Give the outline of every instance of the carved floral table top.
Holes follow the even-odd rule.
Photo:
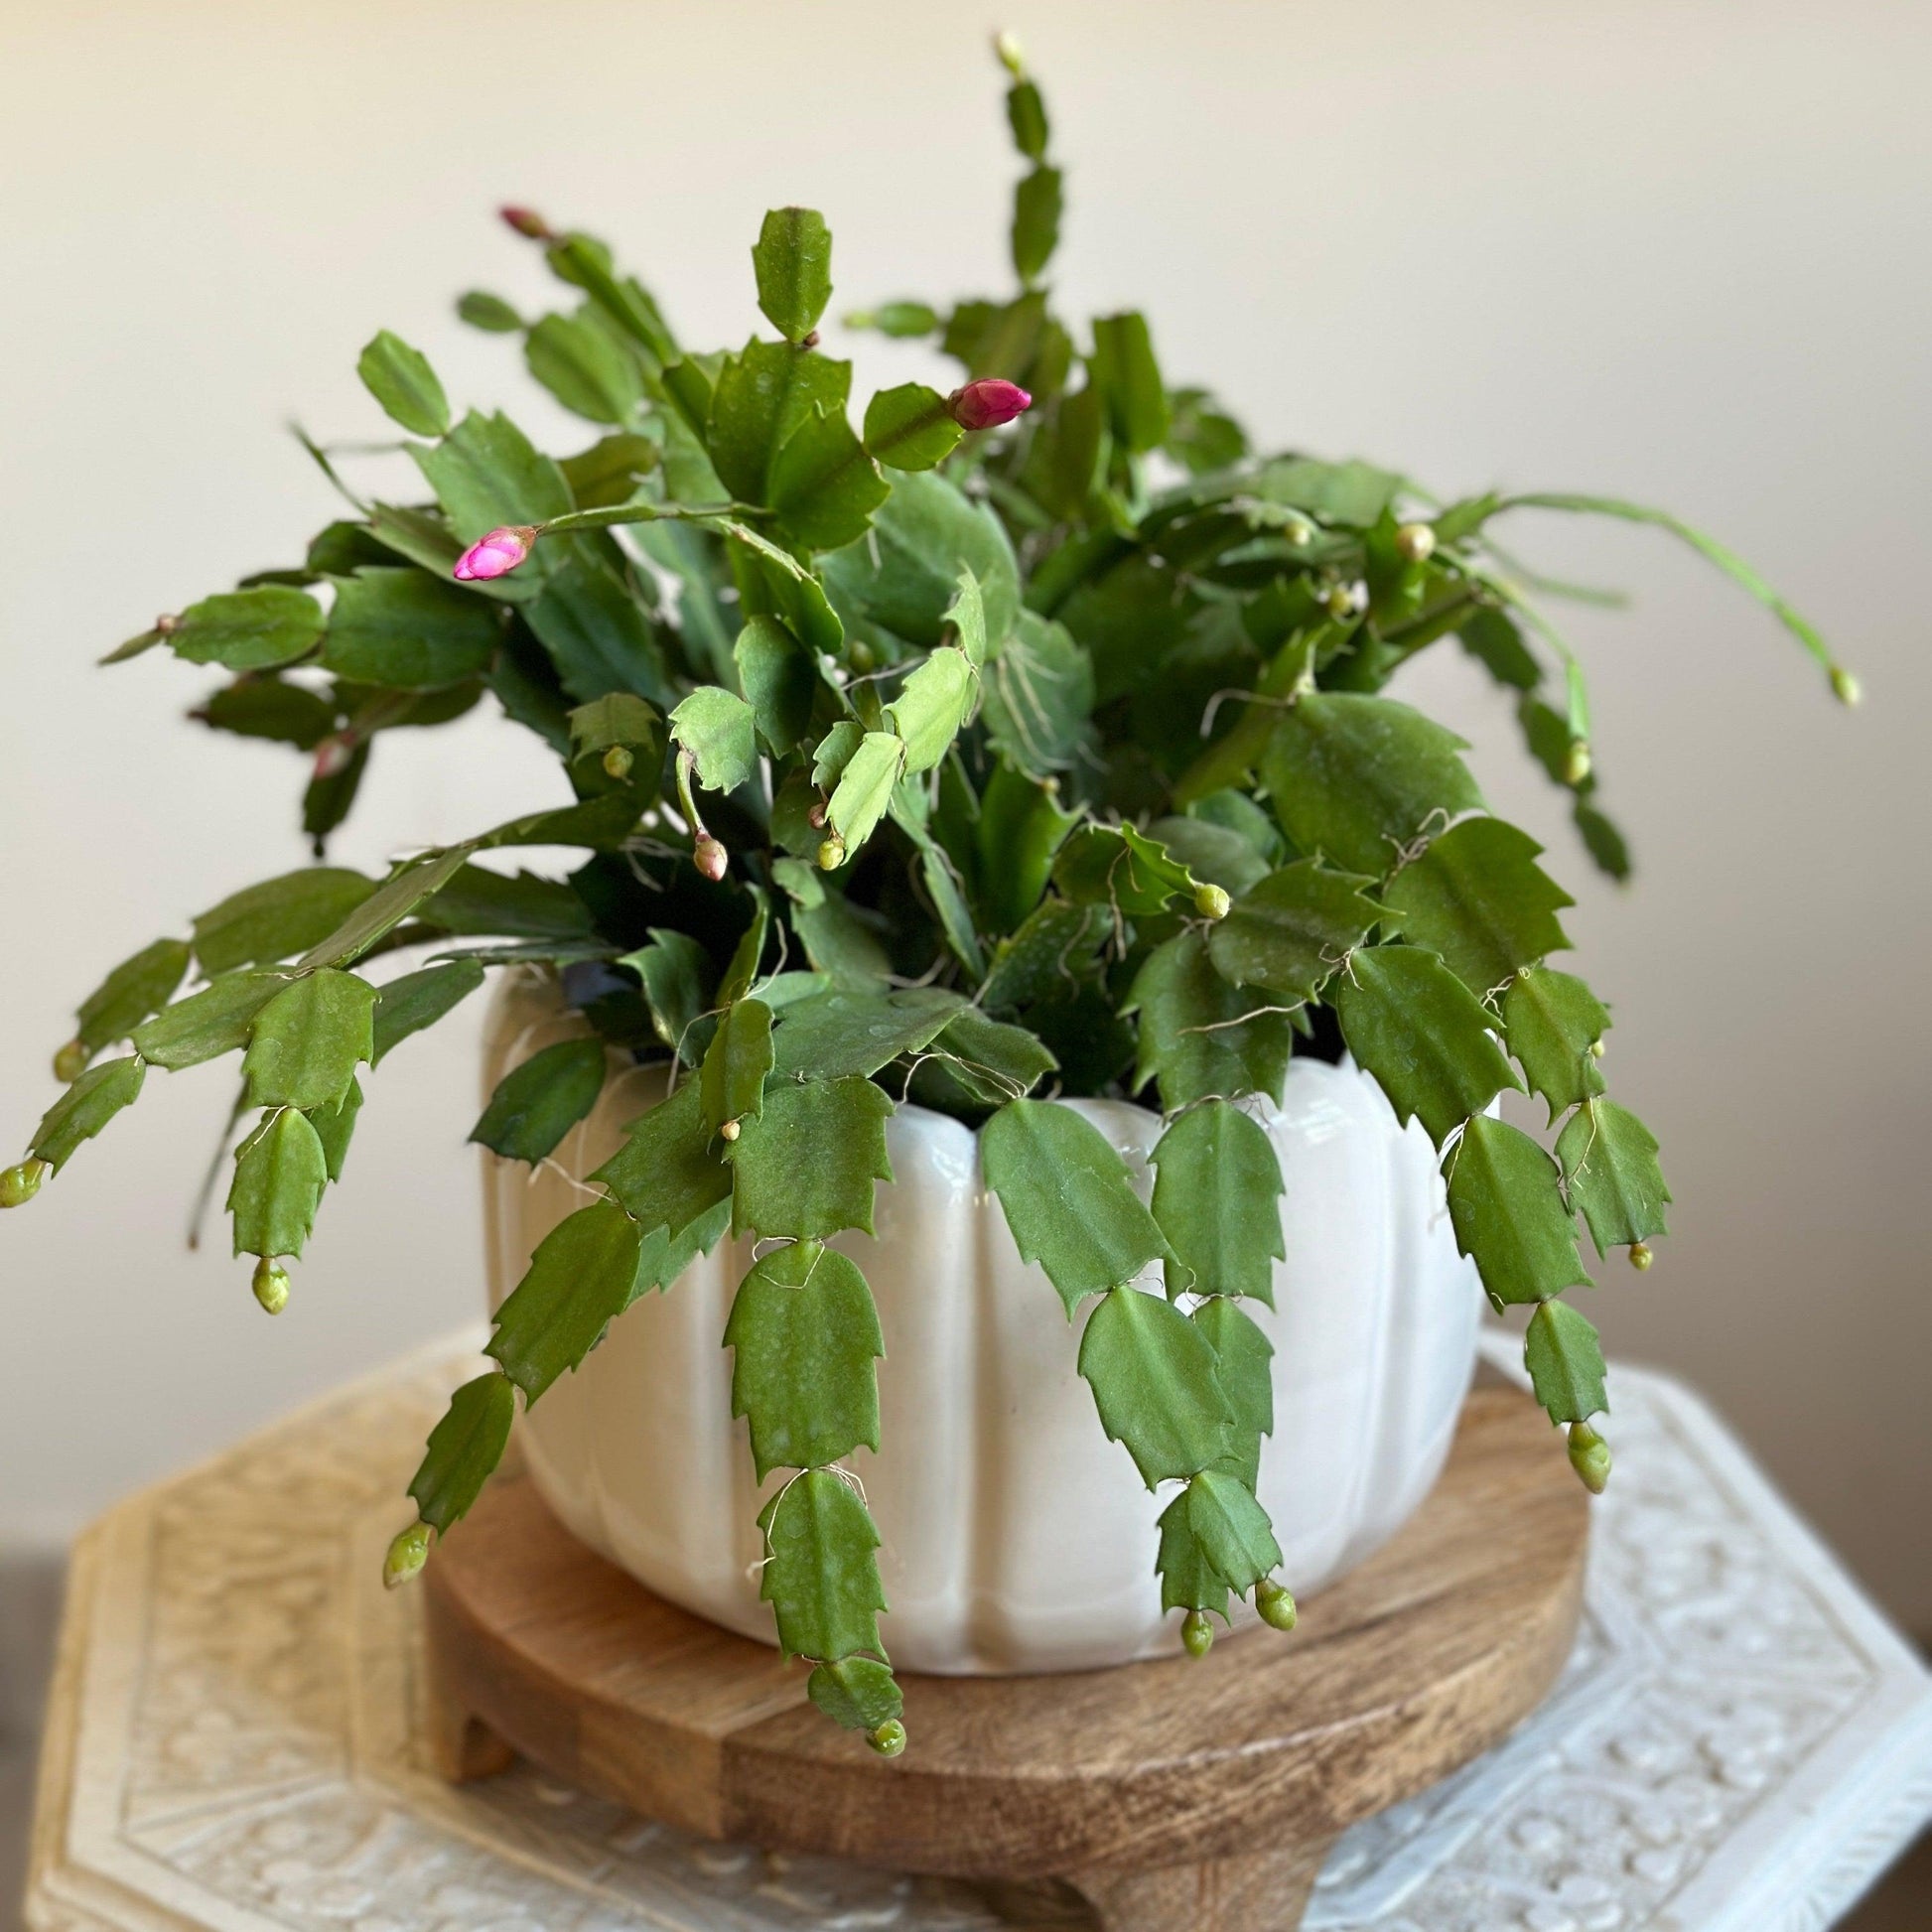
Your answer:
[[[455,1790],[434,1776],[421,1742],[419,1598],[379,1587],[380,1554],[410,1512],[397,1478],[473,1357],[456,1341],[340,1394],[111,1512],[77,1546],[47,1730],[28,1904],[32,1932],[972,1932],[1080,1922],[1044,1893],[1004,1893],[694,1840],[563,1787],[523,1762],[496,1779]],[[1616,1476],[1597,1516],[1584,1633],[1559,1691],[1511,1740],[1440,1786],[1344,1835],[1324,1868],[1306,1922],[1326,1932],[1799,1932],[1832,1924],[1932,1813],[1932,1678],[1693,1395],[1664,1378],[1625,1368],[1616,1380]]]

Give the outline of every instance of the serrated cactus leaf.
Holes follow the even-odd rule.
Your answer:
[[[1511,984],[1502,1006],[1508,1047],[1523,1069],[1530,1087],[1547,1099],[1551,1124],[1573,1106],[1603,1091],[1603,1078],[1594,1050],[1611,1024],[1608,1012],[1581,979],[1551,968],[1521,971]]]
[[[739,1287],[725,1332],[725,1345],[734,1351],[732,1413],[748,1420],[759,1480],[775,1467],[813,1467],[833,1462],[860,1447],[879,1449],[879,1410],[875,1360],[886,1351],[870,1288],[856,1263],[813,1240],[777,1248],[753,1267]]]
[[[1236,1594],[1245,1594],[1280,1566],[1283,1558],[1267,1513],[1243,1478],[1225,1469],[1207,1468],[1194,1475],[1187,1487],[1188,1527],[1206,1560]]]
[[[1298,849],[1350,871],[1380,878],[1416,840],[1446,830],[1451,820],[1482,805],[1481,795],[1461,760],[1465,741],[1402,703],[1370,694],[1318,692],[1306,695],[1280,718],[1259,767],[1283,830]]]
[[[1363,892],[1374,883],[1364,876],[1331,871],[1310,859],[1267,873],[1236,898],[1226,918],[1216,923],[1208,937],[1209,952],[1218,971],[1233,984],[1265,988],[1287,1002],[1311,1000],[1363,940],[1383,909]]]
[[[985,1125],[979,1141],[985,1182],[997,1194],[1023,1260],[1040,1264],[1071,1317],[1083,1299],[1136,1279],[1153,1261],[1171,1259],[1171,1250],[1155,1218],[1137,1195],[1125,1162],[1100,1132],[1071,1109],[1051,1103],[1020,1100],[1005,1107]]]
[[[602,1090],[606,1072],[606,1048],[601,1038],[563,1039],[541,1049],[505,1073],[468,1138],[502,1157],[532,1164],[547,1158],[573,1126],[591,1112]]]
[[[1401,1121],[1418,1117],[1439,1148],[1462,1122],[1488,1105],[1498,1092],[1521,1086],[1491,1032],[1499,1024],[1434,955],[1415,947],[1379,945],[1358,950],[1337,985],[1335,1004],[1344,1039],[1357,1061],[1379,1081]]]
[[[130,1037],[136,1028],[167,1005],[187,972],[192,956],[188,941],[162,938],[114,968],[77,1010],[77,1037],[90,1055],[116,1040]]]
[[[1541,1305],[1532,1316],[1525,1335],[1525,1361],[1538,1402],[1547,1410],[1554,1424],[1580,1423],[1607,1410],[1604,1380],[1605,1369],[1596,1330],[1587,1317],[1563,1301],[1553,1300]]]
[[[1657,1162],[1658,1143],[1638,1117],[1609,1099],[1596,1097],[1586,1100],[1559,1136],[1558,1153],[1572,1200],[1581,1209],[1599,1256],[1614,1246],[1643,1242],[1668,1231],[1665,1209],[1672,1197]]]
[[[533,1405],[564,1372],[576,1369],[597,1344],[608,1325],[638,1294],[643,1241],[637,1225],[617,1201],[606,1199],[583,1207],[556,1225],[538,1246],[521,1281],[495,1312],[493,1333],[485,1349]]]
[[[449,406],[443,387],[425,355],[387,330],[379,332],[364,347],[357,363],[357,373],[372,396],[392,420],[415,435],[434,437],[442,436],[449,428]]]
[[[30,1143],[30,1153],[58,1173],[83,1142],[97,1136],[115,1115],[139,1097],[145,1074],[145,1061],[132,1055],[89,1067],[74,1080],[43,1117]]]
[[[696,1082],[685,1081],[662,1103],[645,1111],[626,1128],[626,1144],[589,1177],[608,1185],[635,1220],[646,1237],[662,1230],[677,1239],[731,1195],[733,1176],[706,1128]]]
[[[310,1109],[339,1103],[353,1079],[355,1066],[372,1060],[375,988],[350,973],[325,969],[294,979],[262,1007],[251,1022],[243,1069],[249,1106]]]
[[[233,1221],[233,1253],[262,1256],[300,1256],[312,1228],[328,1175],[327,1153],[314,1125],[298,1110],[287,1106],[271,1114],[237,1149],[235,1171],[226,1204]]]
[[[822,215],[813,209],[791,207],[768,210],[752,251],[760,311],[790,344],[801,344],[815,328],[831,296],[831,236]]]
[[[761,1110],[765,1079],[773,1064],[771,1011],[762,1001],[741,998],[727,1008],[705,1052],[699,1077],[701,1099],[707,1130],[716,1134],[729,1123],[755,1119]]]
[[[1150,1491],[1165,1479],[1190,1477],[1230,1451],[1235,1413],[1217,1375],[1215,1352],[1203,1333],[1161,1296],[1122,1286],[1111,1290],[1095,1306],[1081,1338],[1077,1369],[1089,1384],[1106,1434],[1127,1449]]]
[[[1175,1258],[1167,1267],[1167,1286],[1171,1299],[1188,1291],[1211,1297],[1251,1297],[1272,1308],[1274,1263],[1286,1255],[1281,1218],[1282,1176],[1272,1141],[1256,1120],[1226,1100],[1214,1099],[1181,1114],[1165,1132],[1149,1157],[1158,1173],[1151,1206]]]
[[[1562,1176],[1556,1163],[1532,1138],[1501,1120],[1480,1114],[1469,1121],[1449,1158],[1448,1199],[1459,1251],[1475,1260],[1486,1291],[1495,1307],[1543,1302],[1574,1286],[1590,1285],[1582,1265],[1575,1222],[1562,1190]]]
[[[1212,1095],[1263,1093],[1279,1102],[1290,1055],[1292,1031],[1284,1005],[1263,989],[1233,987],[1214,967],[1202,932],[1190,928],[1162,943],[1145,961],[1121,1010],[1140,1015],[1135,1084],[1158,1081],[1163,1106],[1171,1112]]]
[[[1480,998],[1504,986],[1518,971],[1571,944],[1555,914],[1576,901],[1534,863],[1542,848],[1524,832],[1492,816],[1465,819],[1439,837],[1384,888],[1381,897],[1405,939],[1435,952]]]
[[[866,1506],[852,1485],[828,1468],[812,1468],[782,1486],[760,1512],[759,1526],[765,1536],[766,1558],[761,1571],[760,1596],[772,1605],[782,1654],[832,1663],[863,1652],[884,1655],[876,1615],[887,1606],[874,1556],[880,1540]]]
[[[515,1413],[514,1389],[505,1376],[491,1371],[465,1384],[454,1393],[446,1413],[431,1432],[425,1454],[407,1493],[418,1503],[420,1520],[444,1534],[469,1511],[502,1456]]]
[[[894,1110],[890,1097],[873,1082],[855,1075],[837,1079],[774,1080],[767,1089],[760,1113],[743,1123],[741,1137],[725,1149],[733,1174],[733,1231],[770,1238],[821,1239],[851,1227],[872,1234],[875,1182],[893,1179],[883,1123]]]

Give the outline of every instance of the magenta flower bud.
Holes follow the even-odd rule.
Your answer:
[[[498,211],[501,219],[516,233],[530,239],[546,241],[552,238],[552,232],[544,218],[530,208],[516,205],[504,205]]]
[[[537,526],[502,526],[489,531],[459,558],[453,570],[454,578],[464,581],[490,580],[506,574],[526,560],[537,533]]]
[[[948,397],[947,406],[954,421],[969,432],[999,427],[1012,421],[1031,407],[1032,395],[1013,382],[998,378],[982,378],[966,384]]]
[[[693,853],[694,864],[703,876],[714,882],[722,881],[728,869],[728,849],[716,838],[707,833],[697,838]]]

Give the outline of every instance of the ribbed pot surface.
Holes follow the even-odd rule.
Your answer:
[[[1106,1441],[1076,1366],[1078,1333],[1040,1270],[1021,1263],[997,1200],[982,1186],[974,1132],[947,1116],[905,1105],[887,1123],[894,1181],[876,1192],[877,1237],[840,1236],[873,1287],[888,1352],[879,1366],[883,1449],[851,1457],[884,1542],[878,1556],[891,1611],[882,1628],[895,1663],[920,1673],[1017,1673],[1104,1666],[1177,1651],[1179,1612],[1163,1613],[1153,1560],[1162,1495],[1147,1493],[1124,1448]],[[1275,1267],[1276,1311],[1246,1304],[1274,1345],[1275,1431],[1263,1446],[1258,1490],[1285,1554],[1283,1580],[1303,1595],[1337,1578],[1385,1542],[1419,1504],[1443,1466],[1471,1371],[1481,1299],[1474,1267],[1456,1254],[1433,1148],[1418,1124],[1402,1129],[1378,1086],[1351,1064],[1293,1059],[1281,1108],[1256,1106],[1281,1158],[1286,1259]],[[555,1384],[519,1426],[530,1469],[546,1501],[575,1534],[668,1599],[753,1638],[776,1641],[769,1610],[759,1600],[757,1512],[785,1472],[757,1483],[745,1427],[730,1414],[731,1359],[720,1339],[752,1243],[727,1237],[665,1293],[645,1296],[619,1319],[579,1372]],[[618,1058],[596,1110],[538,1170],[483,1155],[491,1308],[516,1285],[537,1242],[591,1194],[578,1182],[620,1145],[622,1126],[662,1095],[664,1072]],[[544,981],[511,974],[496,997],[485,1046],[485,1091],[530,1052],[584,1029]],[[1125,1155],[1145,1195],[1159,1117],[1127,1102],[1068,1101]]]

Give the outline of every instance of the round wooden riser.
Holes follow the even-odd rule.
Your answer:
[[[1287,1637],[1262,1627],[1216,1644],[1210,1655],[1050,1677],[903,1679],[908,1751],[886,1761],[807,1704],[804,1667],[663,1602],[564,1532],[525,1479],[499,1479],[429,1566],[427,1607],[437,1749],[451,1778],[486,1775],[519,1750],[564,1779],[701,1836],[983,1880],[1064,1879],[1088,1897],[1111,1932],[1271,1932],[1296,1925],[1327,1846],[1348,1825],[1418,1791],[1499,1740],[1542,1700],[1567,1658],[1580,1614],[1588,1504],[1539,1408],[1517,1390],[1480,1389],[1469,1397],[1444,1478],[1404,1531],[1371,1561],[1303,1606],[1300,1627]]]

